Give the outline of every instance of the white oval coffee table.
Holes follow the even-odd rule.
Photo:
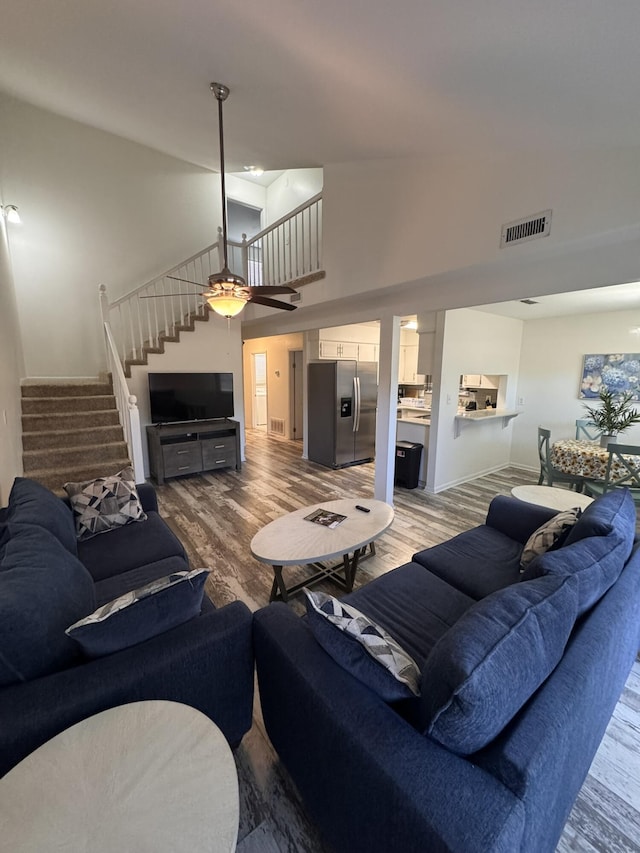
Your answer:
[[[5,853],[39,853],[56,850],[71,853],[112,853],[116,851],[135,851],[139,853],[230,853],[236,848],[239,808],[237,772],[231,750],[221,731],[208,717],[191,707],[174,702],[155,700],[132,703],[109,709],[79,722],[35,750],[0,780],[0,852]]]
[[[565,489],[534,485],[514,486],[511,491],[512,496],[520,500],[561,511],[578,507],[584,510],[594,499],[584,494]]]
[[[260,530],[251,541],[251,552],[257,560],[272,566],[274,575],[270,599],[288,601],[289,596],[324,579],[330,579],[347,591],[352,590],[358,563],[363,558],[366,547],[371,544],[391,526],[394,516],[394,508],[382,501],[360,498],[352,498],[318,503],[295,511],[273,521]],[[308,565],[319,570],[303,582],[287,587],[282,576],[283,566]],[[306,520],[305,517],[320,509],[347,517],[334,529]],[[331,560],[342,557],[342,562],[326,567],[322,562]],[[368,508],[368,513],[357,510],[356,505]]]

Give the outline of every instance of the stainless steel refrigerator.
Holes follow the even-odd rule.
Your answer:
[[[338,468],[373,460],[375,453],[375,426],[377,399],[377,364],[373,362],[360,362],[353,360],[310,362],[308,369],[308,459],[329,467]]]

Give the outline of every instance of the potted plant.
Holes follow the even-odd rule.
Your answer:
[[[628,391],[623,394],[617,394],[603,386],[598,396],[603,406],[595,408],[585,405],[586,412],[591,420],[602,432],[600,440],[601,446],[606,447],[610,442],[615,442],[618,434],[624,431],[633,424],[640,423],[640,411],[631,405],[633,397],[632,393]]]

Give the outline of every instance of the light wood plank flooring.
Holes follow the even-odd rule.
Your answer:
[[[248,548],[251,538],[262,526],[284,513],[324,500],[373,496],[373,464],[333,471],[301,459],[301,443],[270,439],[263,432],[247,430],[246,462],[240,472],[230,470],[168,481],[158,489],[160,511],[187,548],[192,567],[211,567],[207,590],[217,606],[241,598],[253,611],[268,604],[273,572],[253,559]],[[640,850],[640,665],[637,661],[558,845],[559,853],[572,851],[629,853]],[[240,784],[241,809],[238,853],[329,853],[305,813],[292,781],[280,763],[266,735],[256,697],[253,726],[235,754]],[[484,521],[490,500],[497,494],[509,494],[513,486],[536,481],[531,472],[510,468],[433,496],[417,490],[397,490],[394,499],[396,515],[392,528],[377,543],[377,554],[364,562],[358,570],[356,587],[409,560],[415,551],[438,543]],[[287,583],[304,578],[305,569],[285,569]],[[318,587],[336,595],[337,588],[328,582]],[[300,613],[304,610],[299,598],[290,605]]]

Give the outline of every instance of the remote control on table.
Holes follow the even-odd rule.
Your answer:
[[[371,509],[360,505],[356,505],[355,508],[360,511],[362,512],[369,513]]]

